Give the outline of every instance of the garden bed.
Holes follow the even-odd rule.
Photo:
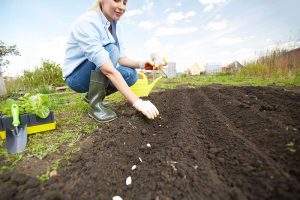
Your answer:
[[[141,114],[137,114],[128,104],[121,105],[116,109],[119,117],[115,121],[104,124],[91,135],[81,142],[81,150],[72,156],[69,162],[63,160],[57,176],[52,176],[48,182],[40,183],[37,178],[26,175],[19,171],[11,171],[0,175],[0,199],[111,199],[115,196],[120,196],[124,199],[153,199],[158,200],[195,199],[300,199],[300,100],[299,87],[286,89],[279,87],[229,87],[217,85],[213,85],[192,89],[184,88],[155,93],[150,96],[151,101],[157,106],[160,112],[160,117],[152,121],[144,118]],[[126,185],[125,180],[129,175],[132,179],[131,185]],[[133,165],[137,167],[132,170]]]

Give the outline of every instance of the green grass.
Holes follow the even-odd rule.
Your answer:
[[[58,170],[60,166],[60,162],[65,159],[65,160],[69,161],[71,155],[79,151],[81,149],[78,147],[74,147],[70,148],[67,152],[65,152],[63,156],[55,161],[51,166],[48,166],[46,171],[37,177],[40,181],[44,182],[48,180],[50,177],[50,172],[54,170]],[[70,162],[67,163],[70,164]]]
[[[3,148],[0,148],[0,158],[1,162],[0,167],[0,174],[7,170],[8,170],[15,167],[18,162],[23,159],[23,154],[14,154],[12,155],[8,154],[8,153],[4,147],[4,141],[0,139],[0,146]]]
[[[163,78],[156,86],[156,88],[161,89],[173,89],[180,85],[187,85],[190,87],[194,87],[212,84],[235,85],[244,85],[263,86],[274,85],[289,86],[287,85],[293,86],[300,85],[300,71],[296,71],[292,72],[287,72],[289,73],[279,72],[273,73],[272,75],[266,76],[262,75],[260,76],[251,74],[251,75],[246,74],[242,72],[238,72],[233,74],[229,73],[222,73],[209,75],[187,76],[183,76],[170,79]]]
[[[55,153],[61,156],[57,158],[57,160],[50,164],[46,170],[38,178],[43,181],[48,180],[50,172],[59,168],[59,162],[63,159],[68,160],[73,153],[80,150],[77,143],[81,140],[82,136],[91,134],[100,124],[87,117],[87,112],[88,104],[82,100],[84,94],[66,93],[68,94],[53,94],[49,95],[50,103],[50,109],[54,111],[57,125],[55,130],[42,133],[33,134],[29,136],[27,147],[25,151],[19,154],[11,155],[7,153],[4,147],[4,142],[0,139],[0,174],[7,170],[14,168],[19,162],[29,159],[33,157],[40,159],[46,159],[48,155]],[[185,85],[192,88],[205,85],[214,84],[241,85],[253,85],[258,86],[275,85],[300,85],[300,72],[296,71],[287,73],[281,72],[276,72],[271,75],[265,76],[264,73],[259,74],[242,71],[234,74],[225,73],[214,75],[184,76],[171,79],[164,78],[159,81],[154,90],[174,89],[180,85]],[[107,101],[117,103],[121,103],[125,102],[125,98],[120,93],[116,93],[106,98]]]
[[[4,145],[4,141],[0,139],[0,158],[1,162],[0,167],[0,174],[15,167],[17,163],[34,157],[43,160],[49,155],[55,153],[62,155],[57,160],[68,159],[71,155],[71,154],[79,150],[76,144],[82,137],[82,136],[90,134],[101,124],[97,123],[88,117],[87,112],[88,104],[83,101],[83,94],[68,94],[62,95],[49,95],[50,103],[50,108],[55,114],[55,118],[57,125],[56,130],[29,135],[26,149],[21,153],[12,155],[7,153]],[[121,102],[125,99],[119,94],[108,96],[107,100],[111,102]],[[51,166],[44,170],[47,171],[40,176],[39,176],[41,180],[46,180],[49,175],[48,171],[57,167]],[[64,153],[61,151],[63,146]]]

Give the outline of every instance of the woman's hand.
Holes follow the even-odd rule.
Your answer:
[[[153,119],[159,115],[159,112],[155,106],[151,102],[147,100],[148,101],[141,100],[143,99],[139,99],[133,104],[133,108],[134,107],[139,111],[143,113],[148,119]]]
[[[168,64],[167,60],[164,58],[155,53],[153,53],[149,56],[151,57],[151,61],[143,61],[139,62],[139,65],[140,69],[151,70],[159,70],[161,69]]]
[[[151,60],[154,64],[154,69],[160,70],[161,69],[168,64],[167,60],[159,55],[155,53],[153,53],[150,55],[151,59]]]
[[[155,67],[154,62],[150,61],[140,61],[139,63],[139,67],[140,69],[151,70],[155,70]]]

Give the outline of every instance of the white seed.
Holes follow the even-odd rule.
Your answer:
[[[142,159],[139,157],[140,162],[142,162]]]
[[[131,170],[135,170],[137,166],[135,165],[133,165],[131,169]]]
[[[129,177],[127,177],[126,181],[126,185],[130,185],[132,183],[132,179],[130,175]]]
[[[151,147],[152,146],[148,143],[147,142],[147,147]]]
[[[114,200],[124,200],[119,196],[115,196],[111,199]]]
[[[50,172],[49,176],[51,177],[58,176],[58,172],[55,170],[54,170]]]

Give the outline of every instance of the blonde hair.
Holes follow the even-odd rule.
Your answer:
[[[95,0],[95,2],[86,10],[89,11],[96,11],[97,12],[101,10],[100,4],[100,0]]]

